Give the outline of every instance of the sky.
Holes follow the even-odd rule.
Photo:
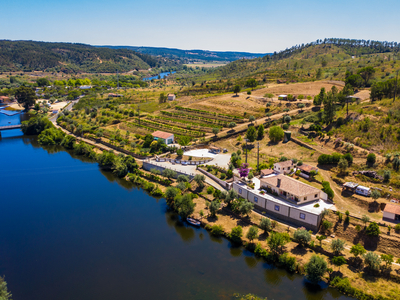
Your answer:
[[[71,0],[67,1],[41,0],[2,0],[1,7],[0,39],[15,40],[30,40],[52,42],[68,42],[101,45],[147,46],[186,49],[198,49],[216,51],[238,51],[258,53],[268,53],[285,49],[295,45],[331,37],[400,42],[400,0],[335,0],[305,0],[301,1],[291,0],[255,0],[251,1],[235,0],[205,0],[201,1],[179,0],[147,0],[143,1],[131,0]]]

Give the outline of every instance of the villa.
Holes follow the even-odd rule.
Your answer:
[[[287,160],[287,161],[275,163],[274,166],[274,170],[276,173],[283,174],[289,174],[292,169],[294,168],[294,164],[291,160]]]
[[[313,230],[318,230],[322,219],[322,210],[331,208],[334,204],[327,202],[327,194],[318,189],[281,174],[275,175],[269,172],[268,176],[260,179],[253,177],[254,188],[250,187],[247,183],[241,180],[237,180],[233,182],[232,187],[241,197],[246,199],[255,205],[255,209],[259,210],[266,214],[295,225],[304,227]]]
[[[160,131],[156,131],[152,133],[152,135],[154,138],[154,140],[162,140],[166,145],[173,144],[174,142],[174,134],[166,132]]]

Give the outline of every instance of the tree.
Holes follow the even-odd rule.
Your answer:
[[[232,228],[229,238],[230,236],[230,239],[237,243],[240,243],[242,240],[243,232],[242,225],[241,227],[240,225],[233,228]]]
[[[323,102],[324,106],[324,111],[323,111],[325,123],[329,125],[330,124],[332,123],[336,114],[336,110],[335,105],[336,98],[333,94],[329,92],[328,95]]]
[[[331,244],[331,248],[336,255],[339,255],[345,248],[345,241],[340,239],[334,239],[336,240],[332,240]]]
[[[365,226],[366,226],[366,225],[370,220],[370,218],[368,216],[364,215],[362,217],[362,219],[361,219]]]
[[[319,240],[320,244],[320,247],[322,247],[322,241],[328,238],[324,235],[319,235],[321,236],[316,236],[317,240]]]
[[[40,87],[48,86],[52,84],[51,83],[47,78],[40,78],[36,80],[37,85]]]
[[[0,277],[0,299],[3,300],[12,300],[12,295],[8,290],[7,286],[7,282],[4,279],[4,277]]]
[[[236,95],[237,97],[237,95],[240,91],[241,89],[239,85],[235,85],[233,89],[233,91]]]
[[[248,232],[246,236],[251,242],[255,239],[258,238],[258,227],[254,225],[250,227]]]
[[[160,93],[159,98],[159,103],[162,104],[160,103],[165,103],[167,99],[167,95],[163,94],[165,93]]]
[[[204,187],[205,180],[205,176],[200,174],[196,174],[193,179],[201,189],[202,188]]]
[[[216,137],[220,130],[218,127],[214,127],[212,130],[212,132],[215,136]]]
[[[180,149],[177,149],[176,153],[178,157],[182,157],[184,152],[182,148],[178,148]]]
[[[229,193],[228,191],[225,196],[225,200],[224,200],[228,205],[232,202],[231,201],[238,198],[238,196],[237,192],[233,189],[231,189],[230,191],[229,189]]]
[[[255,120],[255,118],[252,114],[249,118],[249,120],[252,124]]]
[[[372,66],[368,66],[359,70],[357,73],[359,75],[364,79],[364,85],[367,86],[369,81],[373,76],[375,72],[375,70]]]
[[[236,127],[236,123],[234,122],[230,122],[228,125],[229,128],[233,128]]]
[[[264,126],[261,124],[257,129],[257,138],[258,140],[262,140],[264,137]]]
[[[249,87],[251,87],[253,91],[253,88],[257,87],[257,83],[258,84],[256,80],[254,78],[250,78],[252,79],[248,79],[246,82],[246,86]]]
[[[269,237],[267,241],[268,245],[270,249],[275,255],[281,252],[284,245],[288,243],[290,240],[289,234],[285,233],[272,232]]]
[[[128,169],[124,161],[124,158],[119,156],[116,156],[113,163],[112,169],[114,174],[121,178],[126,176],[128,172]]]
[[[177,173],[174,171],[170,169],[164,169],[162,173],[163,176],[169,179],[173,178],[177,176]]]
[[[364,263],[367,267],[369,269],[372,271],[378,271],[380,267],[381,263],[381,259],[378,254],[377,254],[373,252],[368,252],[368,253],[364,255]]]
[[[249,164],[243,163],[238,170],[239,172],[240,177],[247,177],[249,173],[250,168],[249,170],[248,165]]]
[[[379,236],[380,232],[381,234],[379,226],[376,222],[371,222],[368,226],[366,230],[366,234],[370,236]]]
[[[350,253],[354,255],[355,258],[356,256],[356,258],[361,255],[364,255],[366,252],[365,248],[359,243],[357,244],[352,246],[350,252]]]
[[[304,227],[300,227],[302,228],[297,229],[294,234],[294,240],[302,247],[308,244],[311,240],[311,235]]]
[[[305,269],[306,277],[311,283],[316,284],[320,281],[322,276],[326,273],[327,269],[327,264],[323,257],[314,254],[310,259],[308,263],[305,265]]]
[[[254,207],[253,203],[250,202],[246,200],[244,202],[243,200],[239,207],[239,211],[241,215],[247,215],[251,212]]]
[[[250,142],[254,142],[256,138],[257,134],[256,128],[254,126],[250,126],[247,131],[246,133],[246,137],[249,141]]]
[[[260,228],[266,232],[271,230],[272,228],[271,222],[269,218],[263,217],[260,222]]]
[[[390,170],[385,170],[384,173],[384,182],[389,182],[391,178],[391,174]]]
[[[211,202],[210,207],[209,207],[212,218],[213,216],[214,218],[217,212],[220,208],[221,207],[221,203],[217,200],[215,200]]]
[[[177,197],[174,204],[175,208],[178,212],[178,213],[181,217],[181,218],[185,219],[193,213],[194,211],[195,204],[192,199],[191,194],[185,194],[185,195],[181,197]]]
[[[177,196],[179,192],[177,188],[171,186],[169,187],[168,187],[165,193],[166,198],[167,202],[168,205],[176,196]]]
[[[385,267],[386,269],[390,267],[390,265],[394,262],[393,255],[389,254],[381,254],[381,260],[385,263]]]
[[[21,125],[21,129],[24,134],[27,135],[37,135],[39,134],[46,129],[53,128],[54,128],[54,126],[51,121],[47,118],[42,116],[34,116],[36,117],[32,117],[27,121],[23,121]]]
[[[338,267],[340,271],[340,267],[345,264],[346,264],[347,261],[346,260],[343,256],[336,256],[332,258],[332,264]]]
[[[371,164],[371,165],[375,164],[376,160],[376,155],[373,153],[369,153],[367,157],[367,163]]]
[[[188,182],[189,180],[189,179],[186,175],[180,174],[179,176],[178,174],[177,181],[178,182]]]
[[[270,138],[271,142],[276,143],[282,140],[284,136],[284,132],[282,128],[278,126],[272,126],[269,130],[269,140]]]
[[[21,103],[23,107],[27,110],[32,106],[35,105],[35,102],[37,98],[35,93],[33,89],[29,87],[22,86],[18,88],[17,88],[15,92],[15,97],[20,105]]]
[[[288,115],[284,117],[284,122],[288,124],[289,125],[291,121],[291,117]]]
[[[352,75],[348,76],[345,81],[347,87],[349,85],[354,88],[359,88],[361,87],[363,83],[363,79],[360,75],[356,74]]]
[[[376,201],[377,199],[381,197],[381,195],[379,191],[375,189],[373,189],[371,193],[371,197]]]
[[[345,158],[341,158],[338,164],[338,167],[340,171],[340,173],[343,173],[341,174],[345,173],[345,172],[348,167],[348,162]]]

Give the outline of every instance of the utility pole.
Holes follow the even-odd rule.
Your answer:
[[[246,143],[246,157],[245,162],[247,165],[247,145],[248,139],[247,138],[245,139]]]
[[[259,168],[259,142],[257,142],[257,171]]]
[[[394,94],[393,103],[395,102],[397,90],[397,85],[399,70],[397,70],[396,74],[396,78],[395,85]]]

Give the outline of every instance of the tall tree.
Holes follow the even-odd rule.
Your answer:
[[[364,85],[367,86],[368,82],[373,76],[374,72],[375,74],[375,70],[372,66],[368,66],[359,70],[357,73],[358,74],[364,79]]]
[[[22,86],[18,88],[15,93],[15,98],[17,99],[18,103],[22,104],[26,111],[27,110],[32,106],[35,105],[35,102],[37,98],[35,93],[33,89],[29,87]]]
[[[333,93],[329,92],[327,97],[325,98],[324,105],[324,119],[325,121],[328,125],[332,123],[336,114],[335,104],[336,100],[336,96],[333,95]]]

